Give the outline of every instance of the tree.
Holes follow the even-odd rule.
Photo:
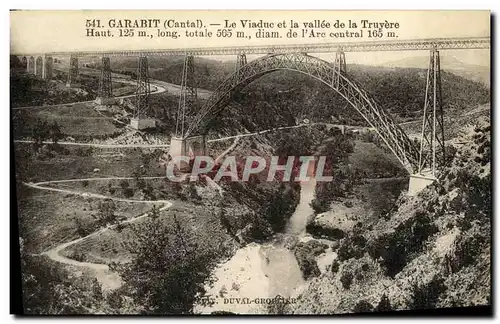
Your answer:
[[[315,199],[311,202],[311,206],[317,215],[330,209],[330,204],[335,198],[344,196],[352,190],[353,186],[356,182],[358,177],[355,170],[350,166],[348,160],[349,156],[353,151],[354,145],[351,139],[337,131],[332,129],[330,138],[323,143],[318,149],[318,156],[326,156],[325,168],[322,173],[328,176],[332,176],[333,180],[329,182],[318,182],[316,186],[316,192]]]
[[[126,179],[122,179],[119,184],[122,189],[125,189],[129,187],[129,184],[127,180]]]
[[[69,274],[65,269],[55,264],[45,256],[33,256],[25,252],[21,238],[21,261],[22,277],[23,307],[25,314],[42,315],[79,314],[93,313],[102,308],[103,297],[100,285],[95,278],[90,278],[86,276],[70,279]]]
[[[57,144],[58,140],[60,140],[63,136],[60,127],[57,123],[58,122],[54,122],[54,123],[50,125],[49,133],[53,143],[56,144]]]
[[[146,183],[144,179],[145,171],[144,167],[139,166],[135,168],[135,169],[133,172],[133,176],[136,183],[137,188],[141,189],[141,190],[145,188],[146,187]]]
[[[215,259],[214,252],[205,246],[197,243],[193,232],[182,227],[177,217],[173,215],[173,224],[164,224],[165,220],[161,219],[158,210],[155,206],[151,211],[146,221],[139,225],[132,227],[135,238],[128,243],[128,249],[133,256],[131,262],[117,266],[119,272],[135,303],[143,306],[143,312],[150,314],[175,314],[192,313],[195,301],[205,293],[204,284],[210,276],[210,272]]]
[[[112,224],[116,222],[116,214],[115,216],[116,207],[115,203],[111,200],[107,200],[103,201],[100,201],[98,205],[98,209],[97,218],[102,227],[108,224]]]
[[[289,217],[290,217],[294,210],[296,205],[295,203],[294,194],[293,190],[289,187],[287,187],[282,183],[278,191],[268,199],[267,203],[263,206],[259,214],[261,214],[265,220],[269,223],[274,232],[281,232],[285,227]]]
[[[35,149],[39,149],[43,144],[43,142],[47,140],[49,137],[49,126],[47,122],[48,121],[43,121],[39,119],[38,118],[35,124],[32,129],[32,136],[35,142]]]

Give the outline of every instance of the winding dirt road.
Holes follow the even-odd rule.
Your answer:
[[[93,271],[101,285],[103,290],[112,290],[120,287],[122,283],[118,274],[110,270],[108,265],[88,262],[82,262],[62,256],[60,252],[66,248],[92,237],[97,236],[111,229],[115,228],[120,224],[124,224],[131,223],[148,216],[149,212],[102,228],[88,235],[59,245],[40,254],[47,256],[54,261],[73,266],[87,268]],[[167,200],[138,200],[126,199],[85,192],[62,189],[44,186],[45,185],[56,183],[63,183],[85,181],[122,180],[123,179],[134,179],[127,177],[108,177],[106,178],[93,178],[71,179],[48,181],[33,183],[23,183],[27,186],[35,189],[59,192],[66,194],[76,195],[88,198],[104,199],[108,199],[116,201],[134,203],[142,203],[159,204],[164,205],[158,210],[162,211],[172,207],[172,202]],[[142,179],[156,179],[164,177],[145,177]]]
[[[122,283],[118,274],[110,270],[108,265],[96,263],[78,261],[61,255],[60,252],[66,248],[90,238],[97,236],[121,224],[131,223],[148,216],[149,212],[137,216],[100,229],[86,236],[78,238],[68,242],[63,243],[47,251],[40,253],[55,261],[72,266],[90,269],[95,275],[104,290],[110,290],[118,288]],[[54,188],[46,185],[61,183],[66,183],[84,181],[130,180],[134,177],[96,177],[92,178],[70,179],[46,181],[35,183],[23,183],[28,187],[40,190],[50,191],[96,199],[106,199],[123,202],[134,203],[143,203],[158,204],[162,205],[160,211],[166,210],[172,206],[172,202],[167,200],[137,200],[120,198],[87,192],[67,190],[67,189]],[[128,145],[67,142],[58,142],[63,145],[88,146],[107,148],[116,148],[139,147],[147,148],[160,147],[169,147],[169,144],[136,144]],[[180,92],[180,86],[156,80],[151,80],[153,88],[152,95],[160,94],[166,91],[176,93]],[[20,107],[12,108],[14,110],[51,108],[78,104],[83,103],[91,103],[94,101],[83,101],[51,105]],[[125,83],[136,84],[135,82],[124,78],[116,77],[115,80]],[[202,98],[208,97],[212,92],[201,89],[199,93]],[[135,94],[114,97],[118,99],[134,97]],[[15,140],[16,143],[34,143],[30,140]],[[141,179],[159,179],[164,177],[144,177]],[[50,144],[50,141],[45,141],[44,144]]]
[[[148,216],[148,212],[126,220],[113,225],[109,225],[94,232],[86,236],[63,243],[41,254],[47,256],[53,260],[67,265],[86,268],[92,270],[104,290],[111,290],[120,287],[122,283],[118,274],[110,270],[107,264],[103,264],[77,261],[61,255],[61,251],[73,245],[103,233],[114,228],[120,224],[131,223]],[[23,183],[27,186],[39,190],[43,190],[97,199],[108,199],[116,201],[132,203],[139,203],[162,204],[160,211],[168,209],[172,206],[172,202],[167,200],[136,200],[120,198],[93,193],[56,188],[47,185],[59,183],[66,183],[84,181],[130,180],[134,177],[95,177],[93,178],[69,179],[46,181],[35,183]],[[234,143],[218,158],[220,158],[232,150],[238,143],[240,138],[251,136],[259,135],[278,130],[290,129],[313,125],[311,124],[299,124],[299,125],[279,127],[271,129],[250,133],[224,137],[216,139],[208,140],[208,142],[215,142],[235,139]],[[87,146],[106,148],[125,148],[129,147],[152,148],[156,147],[161,148],[166,148],[170,146],[169,144],[109,144],[66,142],[57,142],[62,145]],[[158,94],[167,91],[174,93],[180,93],[180,86],[156,80],[150,80],[156,89],[153,94]],[[47,108],[78,104],[79,103],[90,103],[93,101],[86,101],[82,102],[78,102],[44,106],[36,106],[11,108],[15,110],[26,109]],[[198,93],[201,98],[207,98],[211,95],[211,91],[199,89]],[[16,143],[32,143],[35,141],[29,140],[15,140]],[[133,81],[116,78],[121,82],[130,83],[134,83]],[[133,97],[134,94],[117,97],[115,98],[124,98]],[[164,177],[143,177],[143,179],[158,179]],[[45,141],[46,144],[51,144],[51,141]]]

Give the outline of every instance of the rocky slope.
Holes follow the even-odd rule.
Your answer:
[[[290,311],[297,314],[312,313],[342,313],[469,306],[490,304],[491,280],[491,184],[490,161],[490,120],[484,118],[464,128],[459,138],[456,156],[451,164],[440,177],[439,181],[425,189],[415,197],[401,196],[398,200],[395,208],[376,221],[366,222],[361,221],[350,229],[338,242],[337,257],[329,267],[329,271],[311,280],[308,289],[300,296],[299,301]]]

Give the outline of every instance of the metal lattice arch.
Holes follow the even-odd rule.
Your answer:
[[[225,108],[230,101],[233,94],[257,79],[269,73],[280,70],[287,70],[294,71],[308,75],[324,83],[341,96],[360,114],[379,135],[411,175],[417,169],[419,152],[414,144],[403,131],[369,94],[343,73],[327,62],[318,58],[306,54],[286,53],[284,54],[270,54],[242,66],[224,81],[218,87],[193,119],[183,137],[185,138],[195,133],[201,129],[202,125],[214,118]]]

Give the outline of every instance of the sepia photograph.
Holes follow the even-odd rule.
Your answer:
[[[17,293],[16,315],[309,315],[492,314],[491,64],[490,11],[235,11],[11,10],[10,15],[10,74],[11,182],[11,239],[11,297]]]

